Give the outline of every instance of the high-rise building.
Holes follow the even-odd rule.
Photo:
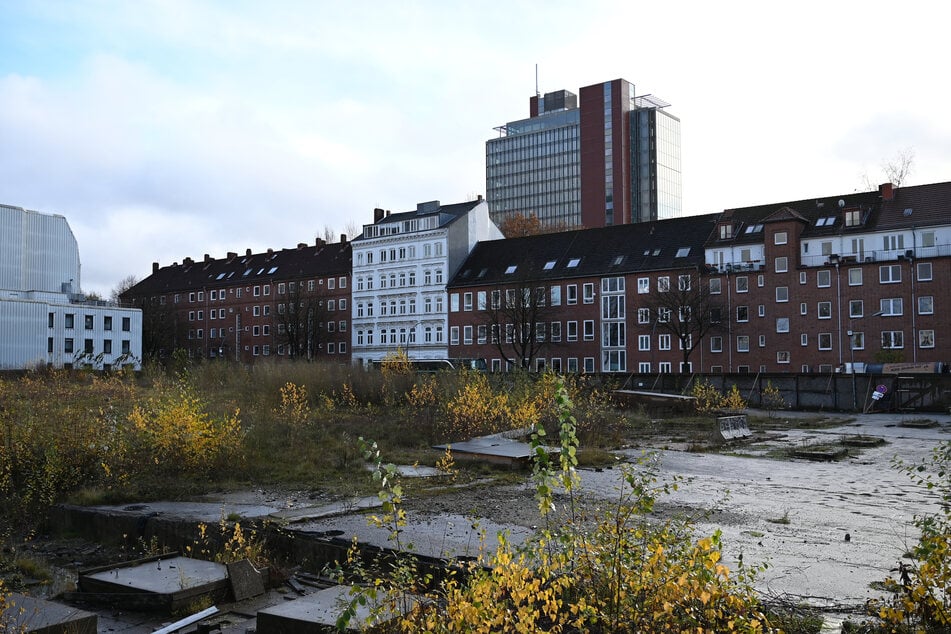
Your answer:
[[[670,105],[650,95],[636,96],[633,84],[622,78],[581,88],[579,96],[565,89],[530,98],[530,118],[510,122],[497,128],[499,136],[486,142],[487,200],[492,218],[499,226],[514,216],[536,216],[544,225],[577,228],[590,228],[678,217],[681,210],[680,122],[665,109]]]

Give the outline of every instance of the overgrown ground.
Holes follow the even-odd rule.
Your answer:
[[[359,437],[373,439],[387,462],[434,465],[433,445],[536,423],[557,443],[565,413],[556,406],[560,382],[553,375],[414,374],[397,370],[369,372],[349,367],[309,364],[259,365],[252,369],[224,364],[211,364],[166,372],[152,367],[139,376],[44,372],[0,380],[0,493],[7,502],[0,512],[0,535],[11,545],[30,539],[49,505],[59,502],[99,503],[161,498],[174,499],[215,490],[274,488],[325,496],[376,493],[380,484],[353,475],[366,469]],[[708,416],[653,419],[641,411],[624,411],[611,404],[609,384],[595,384],[583,378],[569,378],[565,387],[576,423],[572,431],[578,446],[577,467],[613,465],[615,450],[637,448],[670,448],[688,452],[721,451]],[[781,415],[764,415],[750,420],[757,441],[739,452],[782,459],[790,455],[768,449],[771,442],[792,429],[819,429],[836,423],[822,416],[791,419]],[[459,483],[524,483],[524,474],[458,461],[451,466]],[[443,498],[428,484],[405,480],[407,508]],[[495,498],[469,496],[480,504],[502,504]],[[492,509],[454,509],[463,512],[491,516]]]

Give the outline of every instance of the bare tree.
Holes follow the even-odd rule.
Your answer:
[[[906,183],[914,167],[915,152],[913,148],[906,148],[903,150],[898,151],[892,159],[883,160],[880,166],[885,180],[891,183],[896,187],[900,187]],[[866,171],[861,174],[862,186],[869,191],[877,189],[879,184]]]
[[[115,303],[120,303],[121,299],[121,296],[134,287],[138,282],[137,278],[134,274],[130,274],[119,281],[112,290],[110,296],[110,300]]]
[[[550,323],[554,310],[549,306],[547,286],[534,286],[530,281],[522,280],[498,287],[490,291],[486,305],[478,307],[483,327],[488,330],[491,342],[508,364],[525,369],[530,369],[543,350],[551,346],[554,338],[560,340],[560,332],[556,338],[551,331]]]
[[[362,229],[355,221],[351,220],[346,224],[345,231],[349,241],[351,241],[362,233]]]
[[[312,281],[291,281],[287,283],[287,293],[276,305],[278,331],[277,342],[286,346],[288,356],[311,360],[316,356],[327,338],[324,329],[329,313],[323,292],[315,288]]]
[[[690,356],[708,334],[720,330],[723,310],[722,306],[711,293],[708,281],[695,272],[687,272],[672,276],[658,277],[657,286],[648,297],[643,307],[650,312],[652,321],[656,330],[669,333],[678,342],[683,355],[681,371],[689,367]]]

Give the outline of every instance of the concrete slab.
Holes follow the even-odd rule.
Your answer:
[[[227,572],[230,582],[233,599],[238,602],[261,595],[265,593],[265,583],[262,575],[249,560],[245,559],[237,562],[226,564]]]
[[[284,522],[293,523],[351,513],[357,511],[382,507],[382,503],[377,496],[367,496],[369,497],[355,498],[336,502],[320,506],[280,510],[269,514],[270,518]]]
[[[448,446],[455,456],[470,456],[479,458],[493,463],[513,465],[527,462],[531,459],[532,453],[531,444],[503,437],[499,435],[492,436],[478,437],[469,440],[447,445],[436,445],[436,449],[445,450]],[[560,449],[553,447],[545,447],[550,456],[560,454]]]
[[[225,504],[218,502],[179,502],[155,501],[119,506],[105,506],[91,507],[114,515],[138,517],[159,516],[163,518],[185,519],[191,521],[197,521],[209,524],[216,524],[223,518],[235,516],[247,519],[264,518],[280,509],[274,506],[253,504]]]
[[[185,608],[200,597],[208,597],[215,603],[228,598],[230,591],[227,567],[223,564],[178,556],[172,556],[143,562],[79,573],[78,585],[80,593],[92,600],[115,601],[143,609],[157,609],[175,612]]]
[[[98,627],[98,618],[95,614],[60,604],[15,593],[6,598],[7,607],[0,612],[0,632],[15,632],[21,634],[96,634]]]
[[[257,615],[257,634],[311,634],[337,632],[336,621],[353,599],[352,586],[334,586],[305,597],[259,611]],[[350,632],[364,631],[379,604],[368,601],[368,605],[357,605],[355,614],[345,631]],[[382,617],[384,621],[392,619],[397,613],[385,608]],[[415,604],[415,599],[409,598],[405,609],[411,609]]]

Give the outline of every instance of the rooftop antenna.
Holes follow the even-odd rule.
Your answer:
[[[539,86],[538,73],[538,65],[536,62],[535,67],[535,73],[536,93],[536,97],[540,96]]]

